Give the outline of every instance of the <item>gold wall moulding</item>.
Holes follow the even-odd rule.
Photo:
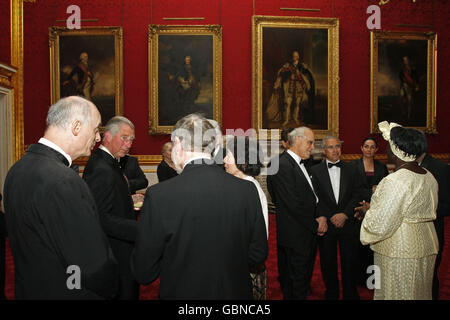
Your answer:
[[[163,20],[168,21],[185,20],[203,20],[206,18],[202,17],[164,17]]]
[[[320,12],[320,9],[310,8],[283,8],[283,7],[279,9],[282,11],[298,11],[315,12]]]
[[[6,64],[0,63],[0,85],[9,89],[12,89],[13,87],[12,79],[13,75],[17,72],[16,68],[8,64]]]

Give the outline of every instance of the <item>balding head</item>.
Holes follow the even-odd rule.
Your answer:
[[[301,159],[307,159],[311,157],[311,152],[314,148],[314,133],[310,128],[306,127],[298,127],[293,130],[288,136],[290,145],[290,150],[297,154]]]
[[[84,124],[89,124],[92,117],[91,113],[93,107],[96,108],[91,102],[81,97],[75,96],[70,96],[59,100],[53,105],[50,108],[47,115],[46,122],[47,128],[53,126],[58,127],[62,129],[68,129],[75,118]]]
[[[61,147],[64,151],[70,155],[73,160],[81,156],[89,156],[96,142],[100,141],[99,128],[101,121],[101,117],[99,111],[93,103],[81,97],[75,96],[70,96],[59,100],[53,105],[49,109],[46,121],[47,126],[44,137]]]

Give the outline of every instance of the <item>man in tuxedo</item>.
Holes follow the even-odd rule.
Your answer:
[[[119,162],[120,158],[128,154],[134,139],[134,125],[126,118],[119,115],[109,120],[105,127],[104,137],[98,149],[94,151],[87,163],[83,174],[83,178],[89,187],[95,200],[99,213],[101,224],[110,242],[111,247],[119,265],[119,290],[117,298],[121,300],[131,300],[139,298],[139,286],[131,274],[130,259],[137,233],[137,217],[133,207],[133,202],[127,180],[120,167]]]
[[[438,195],[438,206],[436,212],[437,217],[434,222],[439,244],[439,250],[436,259],[433,279],[432,296],[433,300],[437,300],[439,296],[439,286],[438,271],[442,258],[442,254],[445,243],[445,219],[443,218],[450,216],[450,169],[449,165],[439,160],[434,158],[428,153],[424,152],[417,160],[420,166],[425,168],[433,174],[438,183],[439,188]],[[425,134],[423,134],[424,144],[427,147],[427,142]]]
[[[340,161],[341,151],[341,143],[336,137],[328,136],[322,140],[323,154],[327,160],[311,168],[315,188],[320,199],[318,210],[322,216],[327,217],[328,231],[319,241],[320,261],[323,279],[326,287],[325,299],[339,299],[339,286],[337,262],[337,244],[339,243],[343,292],[343,299],[359,299],[354,278],[353,270],[356,248],[354,237],[355,228],[354,209],[358,203],[358,181],[354,166]]]
[[[11,168],[5,180],[4,197],[5,212],[10,242],[15,268],[15,299],[91,299],[112,298],[117,292],[117,265],[107,239],[101,227],[95,203],[89,189],[76,172],[70,168],[71,161],[82,156],[89,156],[96,142],[100,140],[99,129],[101,117],[95,105],[81,97],[66,97],[51,106],[46,119],[47,125],[44,135],[37,144],[31,145],[24,156]],[[82,281],[79,287],[76,278]]]
[[[174,168],[173,169],[174,166],[171,158],[172,146],[172,142],[166,142],[163,146],[161,151],[163,159],[157,168],[157,173],[158,181],[161,182],[177,176],[178,174]]]
[[[279,271],[281,287],[284,299],[306,299],[311,278],[311,266],[315,257],[316,241],[316,235],[322,235],[327,231],[326,219],[317,215],[316,207],[319,200],[315,193],[310,176],[305,167],[305,161],[310,158],[311,152],[314,148],[314,132],[306,127],[299,127],[289,133],[290,148],[279,157],[279,169],[276,174],[267,176],[270,193],[276,207],[277,213],[276,217],[277,223],[277,244],[279,252]]]
[[[148,180],[139,165],[138,158],[128,155],[126,155],[120,159],[119,163],[123,173],[126,177],[129,185],[130,193],[135,194],[139,190],[146,188],[148,185]]]
[[[265,224],[257,189],[253,183],[236,177],[227,173],[211,161],[211,153],[215,146],[215,136],[213,128],[207,120],[200,115],[192,114],[184,117],[177,122],[172,133],[173,148],[172,159],[180,175],[164,182],[151,186],[147,191],[142,210],[135,250],[132,257],[132,265],[133,273],[141,284],[148,284],[160,276],[160,299],[252,299],[252,285],[249,269],[265,262],[268,252],[268,246]]]

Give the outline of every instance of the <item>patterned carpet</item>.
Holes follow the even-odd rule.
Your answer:
[[[282,295],[279,284],[277,280],[278,272],[277,270],[276,237],[275,215],[271,214],[269,218],[269,256],[266,263],[267,273],[267,282],[268,286],[267,293],[267,299],[272,300],[278,300],[282,299]],[[444,250],[442,261],[439,271],[440,287],[440,300],[450,300],[450,222],[447,218],[445,232],[446,246]],[[319,258],[317,254],[314,271],[311,283],[312,292],[308,299],[311,300],[320,300],[324,298],[324,293],[325,289],[323,283],[319,265]],[[8,299],[14,299],[14,272],[13,261],[9,247],[8,241],[6,247],[6,283],[5,294]],[[159,287],[159,279],[153,283],[145,286],[141,286],[140,293],[140,299],[157,299]],[[366,288],[358,287],[361,300],[370,300],[373,296],[372,292]]]

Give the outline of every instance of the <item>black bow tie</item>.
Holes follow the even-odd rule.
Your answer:
[[[302,165],[303,164],[304,166],[307,162],[307,160],[301,159],[300,158],[299,164]]]
[[[340,161],[336,163],[328,163],[328,168],[333,168],[331,167],[335,166],[340,168],[342,165],[342,164]]]

